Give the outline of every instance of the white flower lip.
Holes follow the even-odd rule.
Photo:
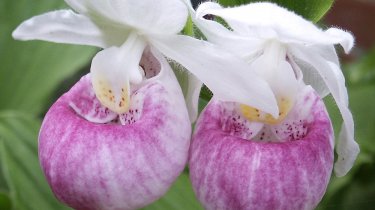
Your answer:
[[[177,0],[145,0],[139,1],[121,0],[66,0],[67,4],[74,10],[60,10],[46,13],[32,18],[22,23],[13,33],[14,38],[22,40],[31,40],[35,39],[61,43],[88,45],[104,48],[102,52],[98,53],[93,60],[98,60],[97,55],[102,60],[118,59],[112,65],[96,67],[97,62],[92,63],[91,71],[97,73],[92,75],[92,80],[100,80],[99,75],[111,75],[104,78],[115,93],[120,91],[122,85],[115,84],[119,81],[131,84],[139,82],[140,75],[134,71],[138,56],[132,56],[133,53],[137,55],[147,46],[152,46],[168,57],[176,61],[185,67],[200,81],[207,85],[218,99],[229,101],[236,101],[263,109],[276,116],[278,112],[277,104],[268,84],[251,72],[247,71],[248,67],[246,63],[217,45],[178,34],[183,28],[188,16],[188,9],[185,1]],[[197,91],[190,91],[193,96],[187,96],[194,102],[187,102],[192,122],[196,118],[197,106],[189,105],[198,103]],[[143,43],[132,48],[127,40],[135,35],[137,40],[143,40]],[[202,84],[199,82],[191,82],[191,90],[197,89]],[[131,69],[124,67],[130,63],[125,59],[133,59]],[[247,82],[247,77],[252,77],[252,83]],[[118,106],[118,99],[115,104],[111,105]],[[96,96],[100,95],[96,90]],[[131,50],[120,50],[131,48]],[[118,55],[114,56],[116,50]]]
[[[340,68],[334,45],[339,44],[343,47],[345,52],[349,53],[354,44],[354,38],[350,33],[336,28],[331,28],[325,31],[320,29],[310,22],[290,11],[271,3],[254,3],[242,6],[230,8],[222,8],[219,4],[211,2],[207,2],[200,5],[196,12],[191,9],[194,17],[193,20],[210,42],[218,44],[242,58],[250,63],[257,63],[263,53],[268,42],[275,41],[286,46],[287,50],[286,54],[292,66],[296,67],[297,73],[303,75],[303,81],[308,85],[310,85],[323,97],[331,93],[337,104],[343,118],[343,124],[336,150],[338,155],[338,159],[335,165],[335,172],[337,176],[343,176],[350,170],[359,152],[359,147],[354,138],[354,124],[352,116],[348,107],[348,97],[344,77]],[[208,14],[218,16],[224,19],[233,30],[229,30],[216,22],[204,19],[204,16]],[[268,80],[270,86],[278,80]],[[280,65],[279,70],[287,70]],[[279,94],[273,89],[275,96]],[[260,72],[263,70],[257,69],[255,70]],[[269,60],[270,63],[275,60]],[[258,67],[261,65],[254,65]]]

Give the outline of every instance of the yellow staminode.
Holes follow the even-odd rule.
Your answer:
[[[130,99],[128,85],[124,85],[119,89],[115,89],[120,91],[116,91],[110,86],[109,82],[103,79],[99,79],[97,80],[93,80],[93,87],[97,97],[101,104],[106,107],[112,111],[117,113],[120,114],[127,112],[129,109],[130,103]]]
[[[281,122],[287,115],[291,109],[293,105],[293,104],[291,100],[284,97],[280,97],[278,100],[279,114],[278,118],[274,118],[272,115],[265,113],[253,107],[241,104],[240,107],[241,111],[245,118],[246,118],[251,121],[259,122],[269,124],[277,124]]]

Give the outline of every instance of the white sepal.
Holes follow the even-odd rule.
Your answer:
[[[311,85],[321,98],[323,98],[328,95],[330,91],[325,83],[324,79],[322,77],[317,71],[313,69],[314,67],[308,63],[301,60],[290,54],[290,62],[294,62],[298,65],[295,67],[300,69],[303,75],[303,80],[307,85]],[[325,58],[325,60],[329,61],[333,63],[338,66],[340,65],[338,57],[335,50],[334,46],[330,45],[316,45],[312,46],[309,46],[309,50],[310,52]],[[304,45],[290,45],[291,48],[298,47],[296,48],[303,49]]]
[[[270,88],[267,83],[258,77],[255,73],[251,71],[247,63],[217,46],[207,42],[198,40],[186,36],[176,35],[167,37],[166,36],[155,38],[151,40],[152,44],[158,48],[163,54],[181,64],[204,83],[212,91],[216,98],[226,101],[233,101],[252,106],[260,109],[275,116],[278,116],[278,110],[277,103]]]
[[[174,34],[180,32],[183,28],[186,22],[188,13],[186,6],[181,0],[144,0],[140,1],[128,0],[68,0],[67,3],[77,10],[90,17],[99,18],[95,16],[100,16],[102,21],[106,19],[113,23],[123,26],[135,28],[142,33],[151,34]]]
[[[209,2],[199,6],[205,9],[201,12],[201,16],[210,14],[218,16],[224,19],[235,32],[246,36],[250,36],[254,38],[269,39],[277,38],[280,41],[284,43],[296,43],[308,45],[325,44],[341,44],[347,53],[353,46],[354,40],[352,34],[336,28],[331,28],[326,31],[323,31],[317,27],[311,22],[306,20],[300,16],[284,8],[280,7],[276,4],[264,2],[248,4],[246,5],[230,8],[222,8],[215,3]]]
[[[340,133],[337,145],[336,151],[338,155],[338,159],[335,165],[335,170],[336,176],[343,176],[350,170],[353,165],[356,158],[359,153],[359,148],[358,144],[354,141],[354,123],[352,115],[348,107],[348,98],[344,78],[341,71],[337,65],[331,62],[327,61],[322,57],[311,52],[306,51],[302,52],[296,48],[293,48],[293,53],[296,57],[308,63],[314,67],[312,69],[316,71],[320,74],[331,93],[339,109],[343,119],[342,129]]]
[[[348,32],[344,31],[340,29],[334,28],[330,28],[324,32],[331,38],[333,42],[330,44],[337,44],[339,43],[343,48],[345,52],[346,53],[348,54],[353,47],[354,45],[354,38],[352,34]]]
[[[39,15],[25,21],[20,25],[16,29],[12,34],[15,39],[24,40],[33,40],[35,39],[60,43],[88,45],[106,48],[110,42],[116,42],[119,36],[118,32],[112,30],[111,33],[107,33],[104,27],[100,28],[97,24],[93,23],[89,18],[83,15],[77,14],[70,10],[59,10]],[[126,33],[125,28],[121,33]],[[118,41],[121,43],[122,40]]]
[[[207,7],[214,7],[221,8],[218,4],[211,2],[207,2],[200,5],[196,12],[192,8],[190,12],[191,12],[193,17],[193,21],[197,26],[204,34],[208,41],[221,46],[235,54],[240,56],[248,61],[252,59],[257,52],[261,50],[263,44],[259,38],[249,36],[245,36],[242,34],[235,31],[231,31],[226,28],[221,24],[215,21],[208,20],[204,17],[207,13],[204,12]]]
[[[180,0],[144,0],[140,1],[128,0],[112,0],[111,3],[117,16],[125,23],[132,26],[142,32],[149,34],[175,34],[180,32],[183,28],[187,20],[188,15],[188,11],[185,4]]]

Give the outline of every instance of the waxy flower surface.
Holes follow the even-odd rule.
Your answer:
[[[118,114],[101,105],[95,96],[89,75],[84,76],[72,89],[61,97],[50,109],[46,115],[41,128],[39,138],[39,155],[42,167],[54,193],[61,201],[76,209],[138,209],[154,201],[163,195],[185,167],[190,141],[191,126],[182,94],[172,70],[163,56],[152,50],[145,50],[140,63],[146,73],[140,87],[131,91],[129,110],[122,114]]]
[[[161,197],[183,169],[187,159],[191,129],[190,122],[196,116],[198,90],[202,81],[210,88],[218,99],[238,102],[264,109],[272,114],[277,114],[277,104],[267,83],[251,72],[246,71],[247,64],[235,56],[210,43],[178,34],[183,28],[188,16],[188,10],[184,2],[177,0],[65,0],[73,10],[57,10],[34,17],[22,23],[12,34],[16,39],[27,40],[37,39],[61,43],[88,45],[104,48],[92,60],[90,74],[84,77],[68,92],[55,103],[46,115],[39,135],[39,154],[42,167],[53,192],[63,202],[76,209],[133,209],[140,208]],[[182,93],[177,81],[164,56],[176,61],[190,71],[198,80],[195,86],[189,88],[192,102],[187,102],[191,112],[188,114]],[[242,76],[247,75],[254,78],[253,83],[248,83]],[[230,73],[226,70],[232,66],[236,70]],[[247,93],[263,90],[249,97]]]
[[[333,133],[331,124],[323,103],[311,87],[307,86],[300,92],[293,108],[283,122],[276,126],[264,129],[258,132],[257,127],[244,116],[235,104],[214,100],[209,103],[198,119],[194,136],[192,142],[189,164],[191,181],[198,198],[206,209],[313,209],[320,201],[324,193],[331,174],[333,161]],[[278,142],[281,137],[283,142]]]
[[[192,144],[189,163],[191,179],[198,198],[207,209],[313,209],[318,204],[325,192],[333,166],[333,153],[334,143],[331,123],[321,98],[331,93],[342,115],[343,124],[336,147],[338,156],[335,166],[336,176],[343,176],[350,170],[359,152],[358,144],[354,140],[354,123],[348,107],[348,98],[343,75],[340,69],[338,60],[333,44],[340,44],[348,53],[353,45],[353,37],[347,32],[334,28],[323,31],[294,13],[270,3],[257,3],[231,8],[223,8],[215,3],[209,2],[200,5],[195,14],[194,21],[209,41],[220,45],[243,59],[249,64],[248,71],[253,71],[267,82],[273,91],[279,110],[278,116],[271,115],[264,110],[239,103],[229,103],[213,99],[203,112],[197,122]],[[217,22],[205,19],[205,15],[213,15],[224,19],[232,30],[229,30]]]

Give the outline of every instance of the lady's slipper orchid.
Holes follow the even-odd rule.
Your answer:
[[[358,144],[354,140],[354,123],[348,107],[348,98],[343,75],[339,67],[338,59],[333,44],[342,44],[345,52],[349,52],[353,45],[353,37],[347,32],[334,28],[323,31],[294,13],[270,3],[257,3],[231,8],[223,8],[216,3],[208,2],[199,6],[195,15],[194,21],[210,42],[221,45],[249,63],[249,71],[254,71],[270,85],[278,104],[279,110],[278,117],[270,115],[265,110],[238,103],[231,103],[212,100],[203,112],[197,122],[192,144],[189,163],[192,183],[199,199],[207,209],[312,209],[320,202],[327,186],[333,165],[333,138],[331,123],[321,99],[330,92],[335,100],[343,118],[343,123],[336,149],[338,157],[335,167],[336,176],[343,176],[350,170],[359,152]],[[206,14],[223,18],[233,30],[229,30],[217,22],[205,19]]]
[[[99,209],[138,209],[154,201],[162,196],[185,167],[190,141],[191,126],[181,91],[171,68],[163,56],[156,51],[146,49],[142,56],[140,64],[144,70],[144,78],[139,87],[131,91],[128,111],[122,114],[118,114],[101,105],[95,96],[89,74],[85,76],[68,92],[59,99],[50,109],[46,115],[41,128],[39,138],[39,155],[42,167],[53,191],[59,200],[76,209],[88,210]]]
[[[331,93],[336,102],[344,121],[337,146],[338,160],[335,166],[336,175],[341,176],[345,175],[351,168],[359,151],[358,145],[354,140],[354,128],[352,116],[348,108],[348,99],[344,77],[339,67],[339,62],[333,45],[340,43],[347,54],[353,46],[353,36],[347,32],[334,28],[323,31],[294,13],[270,3],[256,3],[238,7],[225,9],[214,3],[209,2],[199,6],[196,16],[196,21],[210,41],[224,45],[228,49],[240,56],[249,63],[251,68],[269,83],[278,101],[279,108],[282,112],[282,105],[279,98],[286,97],[290,99],[292,105],[299,88],[298,84],[301,79],[316,90],[321,98]],[[203,18],[207,14],[219,16],[226,20],[233,32],[226,29],[217,23]],[[218,35],[226,33],[225,41]],[[216,30],[224,33],[211,33]],[[286,106],[288,111],[292,106]]]
[[[333,162],[333,133],[331,124],[323,103],[310,86],[305,86],[298,96],[294,106],[287,116],[281,123],[274,125],[264,125],[249,121],[237,104],[212,100],[201,114],[197,121],[195,133],[192,142],[189,163],[191,181],[197,196],[206,209],[286,209],[291,210],[296,209],[313,209],[319,202],[324,194],[331,174]]]
[[[275,116],[277,112],[277,104],[267,83],[251,72],[246,71],[247,63],[211,43],[178,34],[184,26],[188,15],[186,4],[179,0],[141,0],[137,1],[123,0],[65,0],[73,10],[60,10],[46,13],[32,18],[24,22],[14,31],[13,36],[18,39],[25,40],[37,39],[55,42],[96,46],[104,49],[93,58],[90,75],[85,77],[55,103],[47,114],[40,132],[39,144],[41,164],[53,191],[60,200],[77,209],[132,209],[144,206],[162,196],[183,168],[188,155],[190,128],[185,106],[182,102],[182,95],[175,78],[163,55],[175,60],[186,68],[202,82],[206,84],[219,99],[233,101],[264,109]],[[190,87],[192,100],[197,101],[196,89],[201,83],[196,81],[194,87]],[[254,78],[252,83],[247,83],[243,75]],[[248,92],[257,92],[252,97],[248,97]],[[194,109],[189,118],[194,121]],[[234,67],[232,73],[226,70]]]

